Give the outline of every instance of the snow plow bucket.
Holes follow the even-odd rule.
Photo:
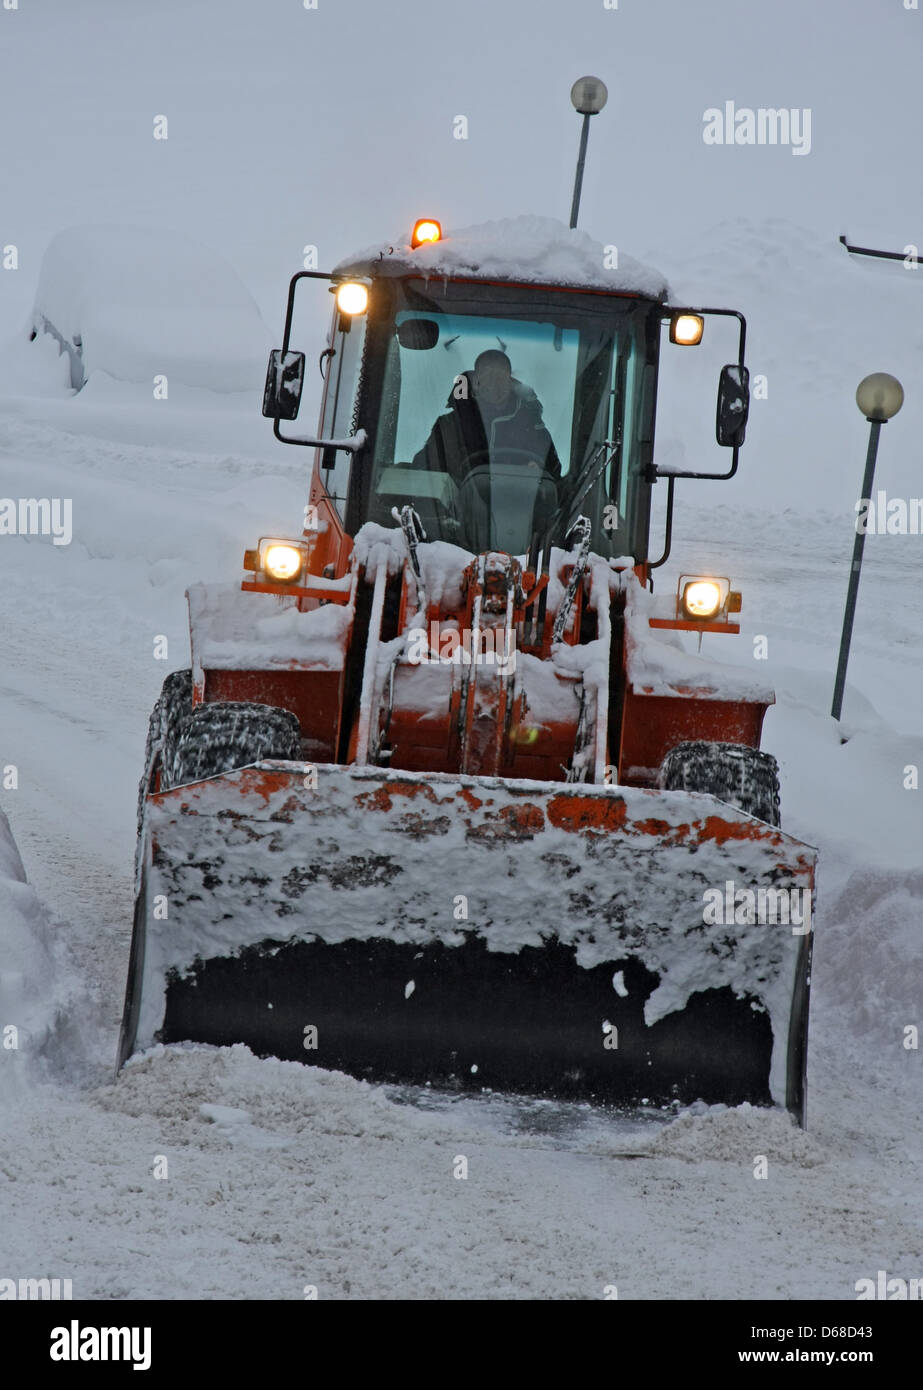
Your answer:
[[[157,1042],[246,1043],[254,1052],[345,1071],[370,1080],[507,1091],[626,1105],[694,1101],[783,1105],[803,1123],[815,851],[809,847],[705,794],[268,762],[147,797],[134,933],[119,1062]]]

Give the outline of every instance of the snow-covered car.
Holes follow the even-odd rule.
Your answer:
[[[120,380],[146,383],[159,376],[187,385],[226,393],[260,386],[271,340],[256,303],[232,267],[215,252],[175,231],[135,227],[91,225],[74,227],[58,234],[45,251],[33,310],[32,335],[50,333],[70,359],[71,387],[80,391],[93,372],[100,371]]]

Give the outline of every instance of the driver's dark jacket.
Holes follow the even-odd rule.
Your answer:
[[[524,451],[543,463],[546,472],[559,482],[561,475],[561,466],[550,434],[542,422],[542,407],[533,390],[512,377],[511,382],[513,401],[512,408],[488,419],[486,425],[473,394],[470,373],[464,373],[468,380],[468,397],[457,398],[454,387],[448,398],[449,413],[437,417],[424,447],[413,457],[412,466],[448,473],[458,486],[463,482],[471,467],[488,463],[487,451],[491,461],[525,465],[529,462],[518,453],[505,454],[507,450]]]

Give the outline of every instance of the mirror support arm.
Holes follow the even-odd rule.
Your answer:
[[[738,467],[740,445],[734,445],[731,466],[726,473],[706,473],[691,471],[661,472],[655,467],[651,468],[648,475],[651,481],[664,477],[672,480],[676,478],[686,478],[700,480],[728,480],[736,474]],[[742,369],[745,364],[746,320],[743,314],[735,310],[712,308],[681,309],[671,309],[666,312],[665,317],[680,312],[703,315],[714,315],[737,318],[739,325],[738,364]]]
[[[340,450],[355,454],[367,443],[367,435],[365,430],[360,428],[355,435],[340,439],[321,439],[304,436],[286,436],[281,433],[279,419],[274,417],[273,432],[276,438],[282,442],[289,444],[333,450]]]
[[[289,444],[338,450],[355,453],[363,447],[368,438],[364,429],[358,430],[354,436],[337,440],[323,440],[305,436],[286,436],[281,433],[279,417],[273,417],[273,434],[279,441]],[[299,281],[305,278],[319,279],[333,282],[335,278],[332,273],[306,270],[297,273],[292,277],[289,285],[282,348],[283,357],[289,350],[296,290]]]
[[[648,570],[660,567],[665,564],[671,553],[674,506],[674,499],[675,475],[668,475],[668,485],[666,511],[664,549],[659,559],[648,563]]]
[[[334,277],[332,273],[306,270],[297,273],[291,278],[289,286],[282,347],[283,354],[288,353],[290,346],[290,339],[293,317],[296,288],[299,281],[304,278],[324,279],[333,283]]]

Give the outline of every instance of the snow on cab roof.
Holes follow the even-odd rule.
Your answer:
[[[585,231],[569,228],[556,219],[525,214],[445,233],[440,241],[412,248],[408,242],[399,241],[372,246],[341,261],[333,272],[338,275],[405,275],[415,272],[426,277],[464,277],[597,288],[632,293],[660,300],[669,296],[669,286],[661,273],[592,239]]]

